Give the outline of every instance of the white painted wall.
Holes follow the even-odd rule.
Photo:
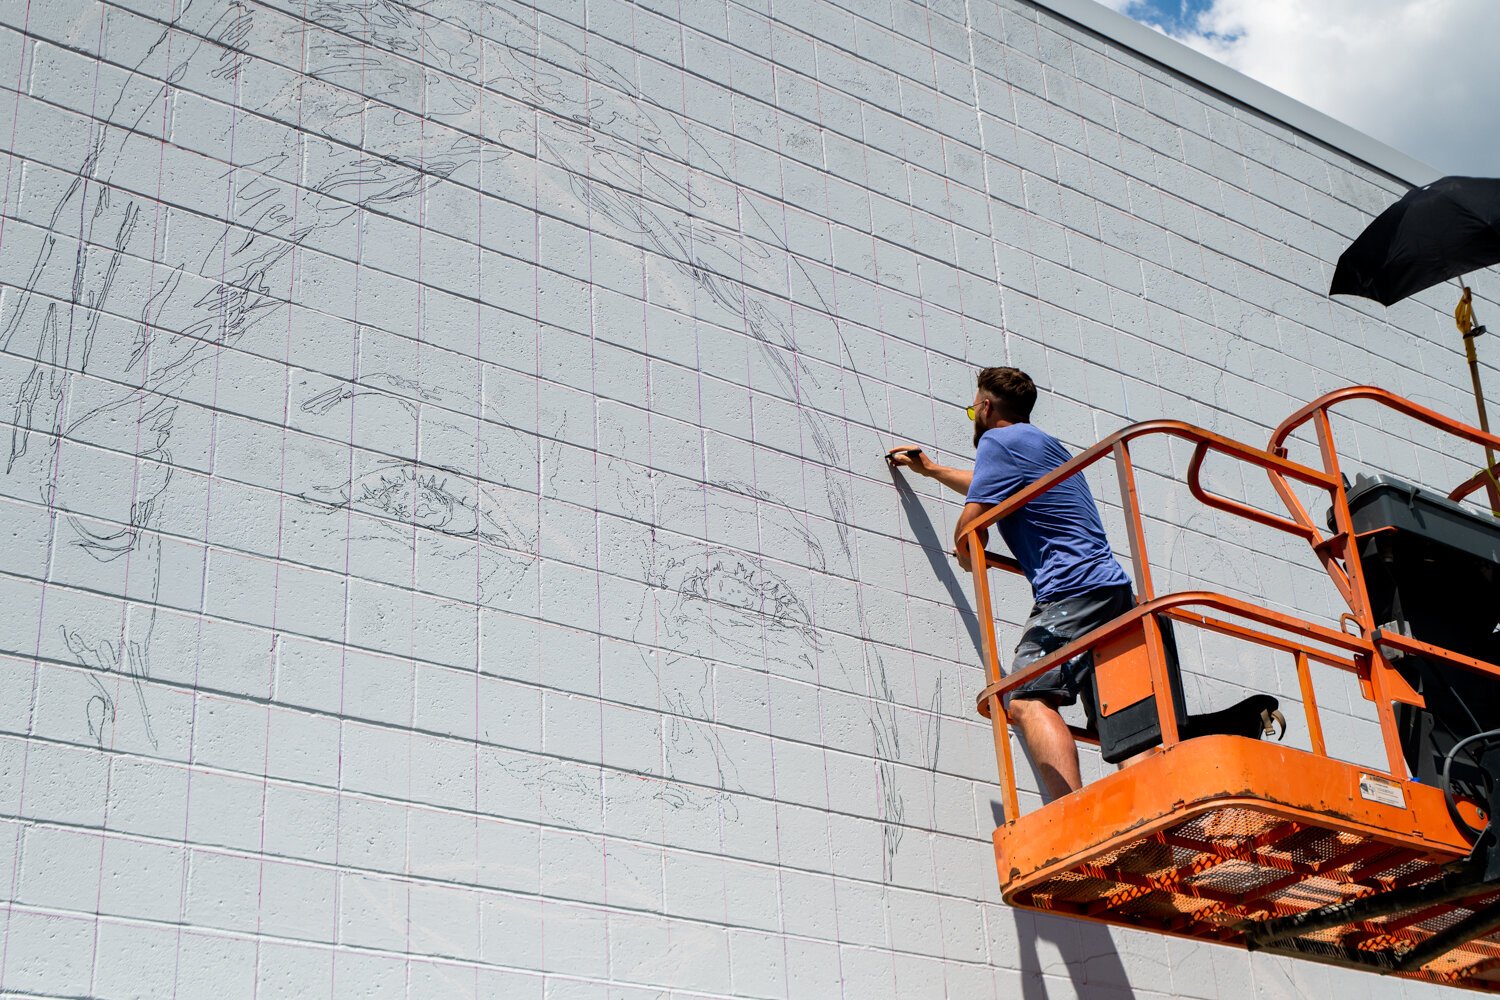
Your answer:
[[[964,461],[974,367],[1017,363],[1047,389],[1036,420],[1077,448],[1131,420],[1177,416],[1257,442],[1298,402],[1344,382],[1375,381],[1452,412],[1468,413],[1447,290],[1388,311],[1326,300],[1331,260],[1402,182],[1020,0],[831,3],[826,0],[504,0],[4,0],[0,5],[0,417],[0,653],[0,992],[7,996],[523,998],[1181,996],[1234,1000],[1365,989],[1395,997],[1400,984],[1011,911],[1000,905],[989,841],[998,798],[966,583],[944,557],[956,507],[930,483],[894,484],[879,455],[902,439]],[[1182,458],[1161,452],[1143,473],[1165,583],[1214,586],[1327,616],[1333,596],[1305,554],[1202,514],[1168,480]],[[1412,446],[1401,428],[1347,424],[1356,460],[1446,485],[1471,461]],[[1247,685],[1296,692],[1253,655],[1214,653],[1189,693],[1216,704]],[[1327,697],[1330,740],[1362,754],[1373,736],[1355,695]],[[1009,642],[1029,603],[1012,582],[998,583]]]

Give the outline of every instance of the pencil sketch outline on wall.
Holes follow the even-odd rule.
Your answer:
[[[123,614],[117,636],[89,637],[63,624],[62,643],[81,665],[99,673],[119,672],[132,678],[146,735],[155,746],[144,690],[160,591],[161,518],[175,470],[170,444],[177,411],[174,398],[207,369],[221,348],[233,346],[289,305],[273,289],[290,288],[293,251],[372,205],[390,206],[415,200],[433,184],[487,152],[477,140],[459,140],[446,150],[450,158],[412,156],[399,147],[413,138],[387,127],[381,131],[397,147],[376,158],[351,148],[309,183],[292,193],[300,159],[291,152],[268,155],[218,174],[232,206],[216,239],[200,252],[174,260],[157,260],[155,231],[143,258],[159,280],[132,319],[122,303],[116,316],[134,324],[135,336],[122,363],[103,373],[113,398],[78,415],[67,413],[67,389],[75,373],[99,376],[94,349],[122,258],[132,237],[145,238],[142,203],[151,197],[114,188],[114,172],[126,158],[155,144],[146,116],[170,104],[174,90],[195,61],[213,61],[212,78],[237,82],[247,63],[242,47],[252,34],[256,14],[243,2],[185,4],[134,66],[138,75],[157,58],[168,64],[164,82],[131,118],[123,90],[98,122],[91,122],[88,150],[73,180],[54,204],[34,265],[0,333],[0,349],[14,355],[17,336],[34,333],[33,365],[15,395],[12,438],[6,473],[15,474],[36,433],[52,437],[54,451],[133,408],[135,477],[125,517],[85,516],[56,504],[58,454],[43,457],[39,499],[62,516],[78,547],[100,563],[122,559],[144,565],[151,580],[138,624]],[[76,206],[79,223],[67,302],[37,293],[57,248],[64,215]],[[92,739],[102,746],[115,705],[96,675],[84,716]],[[376,379],[425,399],[428,394],[412,379],[376,372]],[[349,54],[335,41],[323,53],[334,68]],[[296,84],[274,98],[289,109],[300,97]],[[82,346],[74,362],[74,328],[82,323]],[[40,324],[26,322],[34,307],[46,310]],[[404,403],[393,391],[365,390]],[[347,117],[350,108],[334,107],[331,118]],[[43,398],[53,403],[51,413],[37,413]],[[113,229],[113,237],[102,243],[94,233]],[[487,541],[490,534],[476,527],[473,538]],[[168,307],[186,311],[175,324]],[[232,135],[224,135],[223,149],[233,149]],[[66,330],[57,315],[60,307],[67,312]],[[378,67],[361,67],[376,79]]]
[[[598,232],[668,260],[693,308],[747,332],[786,399],[831,390],[801,355],[795,331],[764,291],[759,269],[804,267],[754,199],[743,196],[732,169],[614,67],[506,6],[466,0],[311,0],[306,21],[281,31],[306,57],[305,75],[250,109],[240,107],[243,77],[260,69],[255,50],[295,16],[271,6],[195,0],[165,25],[131,76],[164,79],[152,100],[127,102],[124,89],[96,124],[73,182],[56,199],[32,272],[0,330],[0,349],[33,365],[15,393],[7,476],[32,475],[43,501],[72,531],[67,541],[102,563],[125,559],[152,581],[114,635],[91,635],[64,625],[65,645],[93,675],[83,720],[95,742],[105,744],[116,708],[100,678],[112,672],[131,681],[145,730],[153,741],[146,694],[162,557],[177,475],[173,445],[183,400],[211,394],[218,356],[289,316],[297,250],[346,241],[367,214],[410,215],[437,184],[449,182],[487,189],[506,177],[484,168],[530,150],[563,172],[570,196]],[[860,701],[875,747],[887,879],[907,824],[897,765],[933,766],[937,740],[904,747],[884,653],[868,639],[870,619],[860,587],[852,586],[860,663],[845,662],[820,638],[818,594],[796,592],[740,539],[643,552],[648,580],[672,600],[675,629],[711,604],[760,618],[761,650],[732,632],[718,637],[719,651],[753,663],[768,641],[801,643],[786,670],[832,666],[866,694]],[[314,510],[360,512],[379,534],[430,530],[474,547],[482,564],[476,598],[481,604],[513,592],[538,558],[541,529],[508,494],[538,487],[480,477],[478,467],[505,475],[502,461],[470,467],[424,461],[413,453],[365,454],[340,483],[318,470],[287,469],[287,497]],[[116,170],[129,156],[159,147],[146,116],[168,106],[205,63],[210,79],[232,83],[235,103],[223,141],[231,149],[236,114],[277,114],[302,126],[281,151],[263,151],[214,178],[226,191],[224,215],[206,245],[158,248],[151,196],[117,187]],[[355,370],[349,380],[290,401],[308,421],[349,422],[350,406],[375,404],[416,428],[429,409],[475,405],[409,371]],[[135,466],[129,508],[114,518],[72,510],[54,475],[64,440],[113,440],[117,422],[135,439],[119,446]],[[847,453],[831,420],[809,406],[796,409],[834,531],[831,550],[806,537],[822,571],[852,581],[856,578]],[[667,758],[711,746],[724,787],[736,785],[734,760],[705,718],[702,691],[675,688],[670,657],[660,677],[675,731],[666,737]],[[728,183],[736,205],[771,245],[707,218],[710,202],[691,182],[696,173]],[[123,269],[146,260],[155,280],[134,309],[118,292]],[[68,412],[69,387],[79,375],[97,379],[107,399],[77,415]],[[834,307],[823,302],[867,420],[877,426]],[[718,494],[746,497],[790,523],[798,519],[774,497],[720,484]],[[60,282],[59,236],[77,211],[77,252]],[[362,119],[362,147],[333,139]],[[133,328],[130,343],[113,343],[122,323]],[[33,439],[51,439],[51,454],[40,458]],[[61,284],[73,289],[66,299],[46,293]],[[714,493],[685,498],[703,509]],[[622,475],[650,475],[631,465]]]
[[[636,234],[715,304],[739,319],[789,399],[818,387],[817,377],[801,359],[793,332],[761,302],[745,275],[750,261],[767,253],[765,249],[711,221],[690,215],[687,227],[665,217],[662,204],[704,205],[700,196],[656,166],[655,157],[678,147],[677,163],[712,163],[717,175],[739,190],[732,172],[669,113],[644,97],[631,96],[638,89],[611,67],[557,38],[549,38],[549,54],[564,51],[582,78],[603,86],[584,95],[570,95],[560,86],[549,92],[535,61],[529,66],[524,59],[537,43],[519,27],[521,45],[507,44],[512,80],[538,105],[559,117],[538,116],[539,125],[551,122],[555,130],[537,135],[538,145],[563,169],[574,192],[592,209],[594,226],[607,219],[625,239]],[[884,876],[889,879],[904,830],[905,809],[894,771],[903,754],[894,714],[895,699],[880,650],[868,641],[862,643],[867,720],[874,738],[880,782]],[[852,578],[854,566],[848,486],[831,471],[849,466],[828,421],[812,407],[798,406],[799,422],[823,464],[824,479],[844,567]],[[725,550],[705,546],[705,573],[726,571],[748,577],[763,572],[757,561],[739,553],[725,562]],[[762,230],[773,235],[776,229],[750,198],[740,198],[741,210],[756,214]],[[867,635],[869,620],[858,587],[853,590],[862,634]],[[677,703],[685,729],[692,729],[691,701],[685,697]],[[609,184],[594,177],[593,166],[606,165]],[[802,266],[783,243],[778,248],[795,268]],[[651,199],[640,189],[649,181],[659,186]],[[841,350],[853,369],[852,357],[840,334]],[[837,311],[824,301],[825,312],[837,320]],[[712,743],[712,728],[701,729]]]

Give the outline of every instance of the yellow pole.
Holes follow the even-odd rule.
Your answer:
[[[1464,285],[1460,301],[1454,312],[1455,323],[1462,336],[1476,402],[1480,428],[1488,434],[1490,430],[1481,382],[1475,339],[1484,332],[1484,327],[1476,324],[1472,304],[1472,292],[1470,286]],[[1488,488],[1492,512],[1500,518],[1500,483],[1496,479],[1494,469],[1496,462],[1493,450],[1487,443],[1485,449],[1486,470],[1491,481]]]

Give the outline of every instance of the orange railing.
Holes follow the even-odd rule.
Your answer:
[[[978,711],[992,722],[1006,819],[1020,815],[1004,694],[1059,664],[1137,629],[1143,632],[1151,693],[1155,696],[1164,749],[1180,741],[1159,615],[1291,655],[1296,670],[1313,754],[1328,756],[1309,667],[1312,662],[1354,673],[1365,697],[1375,702],[1391,777],[1405,778],[1405,767],[1391,703],[1424,704],[1390,663],[1382,646],[1439,657],[1460,668],[1500,675],[1496,667],[1401,636],[1382,634],[1373,621],[1328,411],[1334,405],[1352,399],[1370,399],[1461,439],[1500,448],[1500,439],[1375,387],[1353,387],[1328,394],[1298,411],[1274,431],[1269,449],[1261,450],[1180,421],[1158,420],[1133,425],[1113,434],[976,518],[960,540],[970,561],[989,685],[978,695]],[[1002,675],[987,570],[991,567],[1020,572],[1014,560],[985,551],[979,534],[1062,481],[1112,457],[1121,494],[1138,605],[1132,612],[1082,637],[1011,676]],[[1152,435],[1187,440],[1195,445],[1186,480],[1191,495],[1208,507],[1303,538],[1311,546],[1349,608],[1336,629],[1205,590],[1158,596],[1154,589],[1130,445]],[[1202,463],[1215,453],[1264,469],[1287,510],[1285,516],[1209,491],[1201,482]],[[1315,426],[1323,468],[1292,462],[1284,445],[1290,433],[1310,420]],[[1325,536],[1294,492],[1292,482],[1316,487],[1330,495],[1334,534]],[[1489,479],[1486,469],[1449,494],[1455,500],[1469,495]],[[1075,738],[1090,742],[1089,735],[1074,729]]]
[[[1328,414],[1334,405],[1351,400],[1370,400],[1448,434],[1490,449],[1500,448],[1500,437],[1456,420],[1383,389],[1372,386],[1352,386],[1328,393],[1297,411],[1280,424],[1272,434],[1268,450],[1282,456],[1286,454],[1286,442],[1293,431],[1312,419],[1322,451],[1332,453],[1333,439]],[[1461,501],[1485,485],[1492,511],[1500,511],[1500,462],[1492,466],[1482,468],[1448,494],[1450,500]]]

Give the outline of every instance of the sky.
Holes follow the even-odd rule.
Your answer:
[[[1500,48],[1500,4],[1493,0],[1099,0],[1106,5],[1155,28],[1249,76],[1436,168],[1442,174],[1500,176],[1500,94],[1497,88],[1497,52]]]

